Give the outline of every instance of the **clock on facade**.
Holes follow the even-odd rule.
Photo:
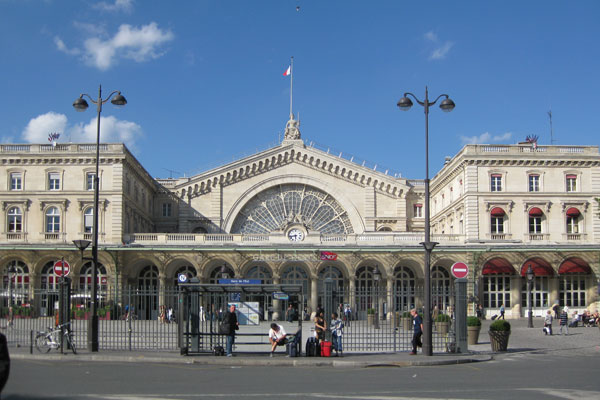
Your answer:
[[[288,233],[288,239],[291,241],[295,242],[299,242],[303,240],[304,238],[304,233],[302,230],[298,229],[291,229]]]

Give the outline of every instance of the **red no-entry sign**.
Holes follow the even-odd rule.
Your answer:
[[[451,266],[451,271],[454,277],[458,279],[465,278],[468,274],[468,267],[465,263],[459,262],[456,263]]]
[[[70,266],[67,261],[62,260],[60,260],[54,263],[54,274],[60,277],[64,276],[68,276],[70,272]]]

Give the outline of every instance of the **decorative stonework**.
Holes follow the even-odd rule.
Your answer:
[[[301,135],[299,129],[299,125],[300,125],[299,121],[295,121],[293,114],[290,114],[290,120],[287,122],[284,135],[284,140],[297,140],[301,139]]]

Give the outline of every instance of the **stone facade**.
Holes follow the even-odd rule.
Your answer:
[[[374,286],[376,269],[381,273],[380,287],[388,288],[381,312],[420,306],[423,280],[424,182],[389,175],[303,143],[296,122],[293,133],[278,146],[191,177],[172,179],[153,179],[123,144],[101,144],[100,153],[99,255],[101,292],[125,286],[167,288],[176,286],[177,276],[184,273],[208,283],[223,277],[259,279],[266,283],[302,283],[306,300],[302,306],[312,311],[322,302],[321,293],[324,278],[333,278],[335,287],[346,294],[338,301],[352,303],[352,292]],[[596,146],[542,146],[522,145],[467,145],[431,179],[431,240],[439,242],[432,255],[432,286],[452,290],[451,266],[456,262],[468,263],[471,300],[483,303],[489,315],[505,303],[508,317],[524,315],[524,272],[530,264],[535,270],[534,310],[539,315],[556,300],[575,309],[595,308],[600,267],[599,232],[600,155]],[[72,265],[73,288],[89,291],[90,266],[72,244],[73,239],[91,239],[93,203],[90,175],[95,171],[95,145],[83,144],[6,144],[0,146],[0,200],[4,214],[1,223],[0,264],[6,305],[7,285],[30,292],[26,301],[35,301],[37,289],[52,289],[51,263],[63,257]],[[451,298],[434,296],[434,303],[444,309],[451,307]],[[279,308],[278,302],[261,306]],[[174,301],[161,296],[160,303]],[[9,280],[9,267],[16,268]]]

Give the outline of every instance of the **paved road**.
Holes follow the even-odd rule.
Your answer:
[[[430,399],[596,399],[600,398],[600,384],[597,378],[597,372],[600,365],[600,351],[596,349],[586,355],[519,353],[508,354],[497,360],[482,363],[431,367],[328,368],[255,366],[251,367],[201,366],[193,364],[97,363],[70,361],[57,363],[35,360],[18,360],[14,362],[10,381],[5,389],[5,399],[125,399],[220,399],[224,398],[251,399],[369,399],[377,400]]]

